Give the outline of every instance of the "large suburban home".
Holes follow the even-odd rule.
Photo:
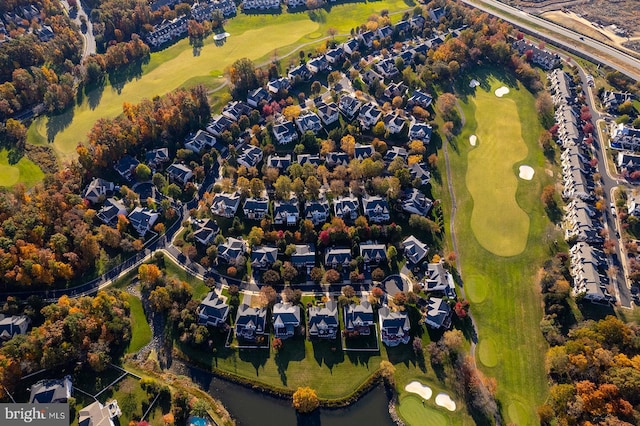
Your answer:
[[[192,151],[197,154],[200,154],[203,150],[213,148],[216,144],[216,138],[211,134],[207,132],[202,130],[198,130],[195,134],[189,134],[185,140],[184,147]]]
[[[279,169],[282,172],[286,171],[288,167],[292,164],[292,158],[291,154],[282,155],[275,153],[270,155],[267,159],[267,166],[270,167]]]
[[[386,151],[384,155],[383,159],[387,165],[391,162],[396,158],[400,158],[404,161],[406,161],[408,157],[408,153],[406,149],[398,146],[393,146]]]
[[[226,117],[222,115],[216,115],[209,121],[205,129],[212,134],[218,137],[222,135],[224,131],[228,130],[233,123],[233,121]]]
[[[296,131],[295,127],[293,123],[288,121],[284,121],[274,125],[273,128],[273,132],[276,139],[279,144],[284,145],[291,143],[298,140],[298,135]]]
[[[303,166],[304,164],[308,163],[314,166],[315,167],[317,167],[323,163],[323,161],[318,154],[299,154],[295,156],[298,163],[299,164]]]
[[[432,127],[424,122],[412,121],[409,128],[409,140],[419,140],[425,143],[429,143],[432,135]]]
[[[329,202],[325,199],[320,199],[318,200],[307,200],[305,203],[304,215],[305,219],[311,220],[314,225],[317,226],[324,223],[328,220],[329,216]]]
[[[272,320],[275,338],[285,339],[295,336],[296,328],[300,326],[301,312],[299,305],[293,305],[286,303],[276,303],[273,308],[273,313]]]
[[[404,255],[410,265],[418,265],[425,257],[428,253],[428,246],[415,237],[416,236],[411,235],[401,242],[404,250]]]
[[[228,264],[233,265],[239,262],[241,257],[246,253],[247,249],[246,243],[244,240],[231,237],[228,237],[226,242],[218,245],[218,260],[223,261]]]
[[[431,105],[433,99],[430,95],[419,90],[416,90],[408,100],[407,105],[411,107],[415,106],[419,106],[426,109]]]
[[[335,64],[343,57],[344,53],[344,49],[340,46],[337,47],[326,52],[325,56],[327,60],[330,64]]]
[[[248,117],[252,110],[251,106],[243,102],[237,101],[233,101],[226,104],[222,111],[222,115],[230,119],[236,123],[243,115]]]
[[[282,77],[277,79],[269,81],[267,85],[267,88],[271,93],[276,94],[282,91],[283,92],[289,90],[291,86],[289,79]]]
[[[379,244],[371,242],[366,242],[359,245],[360,256],[364,259],[365,264],[379,264],[387,260],[386,249],[385,244]]]
[[[322,306],[313,306],[308,309],[308,326],[309,336],[324,339],[335,339],[339,330],[338,311],[336,302],[332,301],[328,301]]]
[[[345,166],[349,164],[349,157],[347,153],[343,152],[333,151],[335,152],[330,152],[325,155],[325,160],[326,164],[330,167],[334,167],[339,165],[343,165]]]
[[[257,108],[263,101],[267,102],[271,100],[271,94],[267,90],[262,87],[257,88],[251,91],[247,94],[247,104],[255,108]]]
[[[358,113],[362,104],[359,100],[352,96],[342,96],[339,101],[338,106],[340,112],[344,115],[346,119],[350,121],[354,119]]]
[[[446,16],[446,10],[444,7],[441,7],[437,8],[429,9],[428,12],[429,17],[436,23],[437,23],[443,18]]]
[[[414,15],[414,16],[410,21],[411,26],[416,29],[422,29],[426,23],[426,19],[421,15]]]
[[[358,116],[358,120],[363,128],[368,129],[373,128],[382,117],[382,113],[379,107],[375,104],[370,102],[365,104],[360,108],[360,112]]]
[[[31,322],[30,318],[25,315],[4,316],[3,314],[0,314],[0,340],[6,341],[12,338],[16,335],[21,334],[26,334],[28,328]]]
[[[100,178],[94,178],[86,187],[83,194],[83,198],[95,204],[104,201],[105,198],[113,193],[115,187],[114,183]]]
[[[131,181],[136,167],[140,164],[138,160],[133,157],[129,155],[124,155],[114,166],[114,168],[119,175],[127,181]]]
[[[219,227],[213,219],[208,218],[206,219],[196,219],[192,221],[193,235],[194,239],[199,243],[203,245],[208,245],[215,237],[220,231]]]
[[[618,113],[618,107],[629,100],[629,102],[633,101],[633,96],[631,93],[621,92],[617,92],[605,90],[602,94],[602,104],[605,109],[610,112],[615,114]]]
[[[121,415],[121,411],[116,400],[115,399],[108,402],[106,406],[98,401],[95,401],[89,405],[83,408],[79,411],[78,426],[114,426],[115,424],[114,420]]]
[[[235,192],[233,193],[220,193],[215,195],[212,202],[211,209],[212,213],[216,215],[228,218],[233,218],[235,215],[239,206],[241,197],[239,193]]]
[[[453,276],[445,269],[442,261],[428,264],[427,273],[422,283],[424,290],[429,293],[437,293],[442,294],[451,299],[456,298],[455,286]]]
[[[377,29],[377,35],[380,39],[384,38],[389,37],[393,34],[393,29],[394,28],[389,25],[385,26]]]
[[[301,133],[303,134],[308,131],[313,132],[316,136],[322,129],[322,124],[319,116],[312,111],[303,111],[295,120],[296,123]]]
[[[422,185],[425,185],[429,183],[431,178],[431,174],[427,164],[423,162],[418,162],[409,166],[409,170],[410,174],[412,180],[419,179]]]
[[[322,55],[317,57],[313,58],[307,62],[306,66],[311,72],[315,74],[326,71],[329,67],[329,62],[325,56],[326,55]]]
[[[273,209],[273,223],[276,225],[280,225],[295,226],[299,218],[300,214],[298,206],[298,201],[295,197],[287,201],[275,201]]]
[[[259,336],[268,336],[268,332],[266,330],[266,319],[267,311],[265,307],[257,308],[253,308],[248,305],[243,303],[238,308],[235,325],[235,335],[238,340],[242,340],[254,343],[257,341]]]
[[[396,23],[394,28],[397,33],[405,33],[405,37],[407,33],[407,32],[411,30],[411,26],[409,22],[405,20],[403,20]]]
[[[238,153],[237,161],[239,165],[243,165],[248,168],[256,167],[263,158],[263,151],[258,147],[251,145],[245,145]]]
[[[371,48],[374,40],[376,37],[375,38],[375,33],[372,31],[365,31],[358,34],[359,41],[360,40],[366,47]]]
[[[179,163],[174,163],[167,167],[166,171],[169,177],[170,181],[178,183],[183,186],[190,180],[194,177],[193,171],[187,166],[183,164]]]
[[[164,164],[170,161],[169,155],[168,148],[160,148],[152,150],[145,152],[145,163],[153,170],[157,170],[162,168]]]
[[[252,248],[251,253],[251,260],[252,268],[257,269],[263,270],[269,268],[277,259],[278,251],[277,247],[257,246]]]
[[[114,198],[108,198],[105,202],[100,210],[97,215],[100,220],[107,225],[114,226],[117,222],[119,215],[127,216],[127,210],[125,206],[121,201]]]
[[[371,89],[374,84],[382,82],[384,79],[384,77],[376,72],[374,69],[369,69],[361,73],[361,78],[364,83]]]
[[[291,262],[294,267],[299,268],[307,268],[308,271],[315,266],[316,257],[315,246],[312,244],[297,244],[295,246],[295,250],[291,255]]]
[[[62,403],[67,403],[69,398],[72,396],[72,388],[73,388],[70,376],[66,376],[62,379],[49,379],[40,381],[31,386],[30,391],[29,403],[43,404]]]
[[[401,133],[404,129],[406,120],[396,112],[396,113],[389,113],[385,115],[382,120],[384,124],[386,130],[391,134],[397,134]]]
[[[243,206],[243,210],[244,214],[247,219],[256,220],[262,220],[267,214],[269,210],[269,198],[255,198],[251,197],[246,199]]]
[[[307,68],[306,64],[302,64],[288,71],[287,76],[292,84],[296,84],[300,82],[304,82],[309,80],[313,75],[311,71]]]
[[[350,55],[357,51],[358,51],[359,45],[359,41],[355,38],[350,38],[344,43],[341,46],[346,53]]]
[[[414,188],[412,188],[405,191],[404,196],[402,202],[402,209],[406,212],[411,214],[415,214],[423,216],[427,215],[433,204],[433,202],[428,198],[420,191]]]
[[[159,217],[158,213],[145,207],[137,207],[128,215],[128,219],[130,223],[137,232],[139,236],[144,237],[145,234],[150,231],[153,226]]]
[[[386,199],[379,196],[372,196],[366,195],[362,197],[362,201],[364,214],[370,222],[377,223],[383,223],[389,221],[390,217],[389,210],[389,206]]]
[[[632,194],[630,194],[627,198],[627,208],[628,214],[637,218],[640,218],[640,197]]]
[[[328,103],[324,103],[316,104],[318,117],[319,117],[324,125],[328,126],[338,121],[339,119],[339,112],[338,107],[334,102]]]
[[[632,173],[640,170],[640,155],[636,155],[629,153],[623,152],[619,152],[617,156],[616,166],[617,166],[619,173],[626,177],[631,177]]]
[[[334,215],[346,221],[354,221],[358,217],[359,213],[359,202],[357,197],[349,196],[343,197],[337,197],[333,202],[334,211]]]
[[[388,79],[393,78],[399,74],[399,71],[395,64],[394,58],[389,58],[378,62],[375,65],[376,70],[383,76]]]
[[[381,339],[384,344],[391,347],[397,346],[401,343],[405,344],[409,342],[410,338],[409,332],[410,328],[410,322],[406,311],[400,312],[391,311],[388,306],[383,306],[378,311],[381,336]]]
[[[452,310],[446,301],[441,298],[429,297],[428,301],[427,310],[424,320],[426,325],[434,329],[448,329],[451,325],[451,318]]]
[[[407,93],[408,89],[406,85],[401,82],[395,83],[397,82],[393,82],[388,84],[383,93],[385,97],[391,100],[394,98],[399,96],[402,97]]]
[[[632,128],[621,123],[616,127],[615,127],[611,133],[611,137],[610,146],[615,149],[634,151],[640,151],[640,129]]]
[[[354,158],[359,160],[363,160],[370,157],[375,153],[375,148],[371,145],[369,145],[361,144],[357,142],[355,145],[354,150]]]
[[[198,324],[207,326],[218,327],[224,325],[227,319],[229,312],[229,305],[213,291],[207,294],[196,310]]]
[[[375,323],[372,305],[367,300],[362,300],[360,304],[351,303],[344,306],[344,322],[345,330],[356,335],[370,335],[372,327]]]
[[[348,248],[336,248],[332,247],[326,249],[324,261],[325,266],[335,269],[340,265],[347,268],[351,259],[351,250]]]

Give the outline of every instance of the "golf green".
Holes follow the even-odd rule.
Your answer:
[[[478,344],[477,350],[479,359],[482,364],[488,367],[493,367],[497,365],[498,361],[498,355],[496,345],[494,341],[490,337],[479,340],[481,341]]]
[[[24,156],[15,164],[9,164],[8,157],[8,152],[6,149],[0,150],[0,186],[6,187],[10,187],[21,181],[25,186],[30,187],[41,181],[44,176],[44,174],[40,168],[30,160]]]
[[[516,104],[509,94],[499,98],[494,94],[494,90],[503,85],[495,79],[489,92],[478,87],[475,96],[471,98],[475,111],[475,119],[477,126],[474,132],[482,143],[469,152],[466,185],[473,199],[473,210],[471,216],[471,228],[480,245],[487,250],[499,256],[508,257],[522,253],[526,246],[529,229],[529,216],[516,202],[516,193],[518,186],[518,179],[514,171],[514,165],[526,158],[528,150],[522,137],[521,122]]]
[[[445,426],[450,424],[444,414],[438,411],[439,410],[424,403],[420,397],[413,395],[408,395],[403,398],[398,408],[400,416],[402,417],[407,425],[416,426]]]

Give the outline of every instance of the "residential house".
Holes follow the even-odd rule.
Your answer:
[[[337,47],[326,52],[325,56],[328,62],[333,65],[337,63],[341,60],[344,55],[344,49],[340,46]]]
[[[322,306],[313,306],[308,309],[308,317],[309,315],[308,326],[309,336],[324,339],[335,339],[339,330],[337,303],[333,301],[328,301]]]
[[[303,134],[308,131],[313,132],[316,136],[322,129],[322,124],[318,115],[311,111],[303,111],[295,120],[295,121],[301,133]]]
[[[407,86],[401,82],[395,83],[397,82],[393,82],[388,84],[384,91],[384,96],[391,100],[396,97],[401,96],[399,97],[404,97],[408,90]]]
[[[192,151],[197,154],[200,154],[203,150],[213,148],[216,144],[216,138],[211,134],[207,132],[202,130],[198,130],[195,134],[189,134],[185,140],[184,147]]]
[[[393,146],[386,151],[383,159],[387,165],[396,158],[400,158],[404,161],[406,161],[408,157],[408,153],[406,149],[398,146]]]
[[[617,166],[619,173],[626,177],[630,177],[630,175],[634,172],[640,171],[640,155],[636,155],[624,152],[619,152],[617,156],[616,166]]]
[[[246,199],[244,204],[243,209],[244,214],[247,219],[256,220],[261,220],[268,214],[269,208],[269,198],[255,198],[251,197]]]
[[[358,34],[358,38],[367,48],[371,48],[373,44],[373,42],[375,38],[375,33],[372,31],[365,31]]]
[[[407,49],[402,51],[397,57],[401,58],[405,67],[410,66],[414,64],[414,57],[416,53],[414,49],[412,47],[411,49]]]
[[[213,214],[224,217],[229,218],[233,218],[236,214],[236,212],[239,206],[241,197],[239,193],[236,192],[232,193],[220,193],[215,195],[212,201],[211,210]]]
[[[154,28],[151,32],[144,36],[144,40],[150,47],[155,48],[178,39],[187,34],[188,30],[188,21],[185,15],[180,17],[177,17],[170,21],[165,20]]]
[[[427,269],[427,274],[421,284],[426,292],[442,294],[451,299],[455,299],[457,295],[456,294],[454,281],[452,275],[445,269],[442,261],[435,263],[429,263]]]
[[[573,292],[574,295],[583,295],[584,299],[592,302],[601,303],[611,303],[615,302],[615,297],[610,294],[607,287],[608,281],[607,277],[597,269],[593,263],[587,262],[577,266],[572,270],[574,283]]]
[[[183,164],[179,163],[173,163],[166,170],[169,177],[170,181],[178,183],[184,186],[188,181],[192,179],[194,175],[192,170],[187,166]]]
[[[291,255],[291,262],[294,267],[301,268],[307,268],[307,272],[308,271],[315,266],[316,257],[315,246],[312,244],[305,244],[299,245],[295,245],[295,251]]]
[[[305,82],[309,80],[313,75],[311,71],[307,68],[306,64],[302,64],[290,70],[289,69],[287,76],[291,84],[296,84],[300,82]]]
[[[416,106],[416,105],[426,109],[431,105],[433,99],[430,95],[419,90],[416,90],[408,100],[407,105],[411,107]]]
[[[393,29],[390,25],[386,25],[386,26],[379,28],[376,32],[377,36],[381,39],[388,37],[390,37],[393,33]]]
[[[223,261],[228,264],[233,265],[238,263],[247,250],[246,243],[244,240],[231,237],[228,237],[226,242],[218,245],[218,261]]]
[[[424,26],[426,22],[425,18],[421,15],[414,15],[412,19],[410,21],[411,26],[416,29],[420,30],[425,27]]]
[[[304,0],[285,0],[286,3],[288,7],[288,9],[294,9],[294,8],[306,6],[306,1]]]
[[[372,103],[367,103],[360,108],[360,112],[358,116],[358,120],[363,128],[369,129],[375,126],[382,116],[382,112],[378,106]]]
[[[226,104],[222,111],[222,115],[226,117],[235,122],[237,122],[243,115],[248,117],[251,113],[252,109],[249,105],[243,102],[237,101],[233,101]]]
[[[279,169],[281,173],[282,172],[286,171],[292,162],[292,158],[291,154],[282,155],[275,153],[270,155],[267,159],[267,166],[270,167]]]
[[[26,334],[28,328],[31,322],[29,317],[25,315],[4,316],[3,314],[0,314],[0,339],[4,341],[8,340],[19,334]]]
[[[251,253],[251,260],[252,268],[257,269],[264,270],[270,267],[277,259],[278,251],[277,247],[257,246],[252,248]]]
[[[95,401],[89,405],[83,408],[79,411],[78,426],[113,426],[117,423],[113,421],[122,414],[116,399],[109,401],[106,406],[101,404],[99,401]]]
[[[378,62],[374,65],[375,69],[383,76],[388,79],[394,78],[395,76],[399,75],[399,71],[395,64],[394,58],[389,58]]]
[[[331,247],[326,250],[324,262],[326,266],[335,269],[339,266],[348,267],[349,263],[351,260],[351,250],[348,248],[337,248]]]
[[[323,163],[323,161],[318,154],[297,154],[296,157],[297,163],[303,166],[307,163],[311,164],[312,166],[317,167]]]
[[[125,206],[121,201],[114,198],[108,198],[105,202],[100,210],[96,216],[104,223],[110,226],[114,226],[117,222],[119,215],[127,216],[127,210]]]
[[[196,310],[196,313],[198,317],[197,324],[214,327],[218,327],[225,324],[229,311],[229,305],[213,291],[207,294]]]
[[[361,78],[364,83],[372,90],[372,86],[376,83],[382,82],[384,79],[384,77],[376,72],[374,69],[369,69],[361,73]]]
[[[365,194],[362,198],[362,202],[364,213],[370,222],[377,223],[383,223],[389,221],[390,218],[389,207],[387,200],[379,196],[370,196]]]
[[[282,77],[277,79],[269,81],[267,85],[267,89],[272,93],[275,94],[280,92],[284,92],[289,90],[291,86],[289,79]]]
[[[325,155],[325,160],[326,164],[330,167],[334,167],[340,165],[348,166],[350,160],[348,154],[344,152],[330,152]]]
[[[350,55],[359,50],[359,41],[355,38],[350,38],[344,43],[341,46],[345,52],[349,55]]]
[[[602,227],[599,221],[592,218],[589,206],[585,202],[566,206],[568,209],[564,217],[565,237],[566,240],[584,241],[591,244],[596,243],[601,243],[603,240],[599,233]]]
[[[568,105],[574,103],[576,97],[573,93],[573,85],[571,77],[567,73],[560,69],[555,69],[548,73],[547,77],[550,83],[550,91],[552,95],[552,99],[556,107],[562,105]]]
[[[428,124],[412,120],[409,130],[409,141],[415,140],[419,140],[425,143],[429,143],[432,135],[432,127]]]
[[[412,181],[419,178],[423,186],[429,183],[431,176],[429,169],[427,164],[423,162],[413,163],[410,167],[409,165],[409,170]]]
[[[320,55],[308,61],[306,65],[309,70],[310,71],[315,74],[326,71],[329,67],[329,63],[325,55]]]
[[[102,202],[105,198],[113,193],[115,187],[114,183],[100,178],[94,178],[86,187],[83,194],[83,198],[93,203],[98,203]]]
[[[140,164],[138,160],[133,157],[129,155],[125,155],[113,166],[117,173],[126,180],[131,182],[136,167]]]
[[[263,157],[263,151],[258,147],[251,145],[245,145],[238,153],[237,161],[239,165],[243,165],[248,168],[255,167],[262,161]]]
[[[358,217],[359,213],[359,202],[357,197],[349,196],[344,197],[336,197],[333,202],[334,211],[334,215],[348,222],[353,221]]]
[[[294,336],[296,332],[296,328],[300,326],[301,311],[299,305],[293,305],[286,303],[276,303],[273,308],[273,314],[272,319],[274,331],[274,337],[282,339],[286,339]]]
[[[266,330],[266,319],[267,311],[265,307],[257,308],[253,308],[248,305],[243,303],[238,308],[235,325],[235,334],[237,339],[256,343],[260,336],[268,336],[268,332]]]
[[[360,254],[363,258],[366,265],[375,264],[379,264],[387,260],[386,249],[385,244],[379,244],[371,242],[367,242],[365,243],[360,243],[359,248]]]
[[[437,23],[443,18],[446,16],[446,10],[443,6],[438,8],[433,8],[428,10],[428,14],[431,19],[436,23]]]
[[[288,121],[282,121],[282,122],[273,126],[273,132],[276,139],[279,144],[283,145],[291,143],[298,140],[298,135],[296,132],[295,127],[293,123]]]
[[[446,301],[441,298],[433,297],[429,297],[428,302],[427,311],[424,319],[426,325],[434,329],[448,329],[451,325],[451,318],[452,312],[451,308]]]
[[[311,220],[314,225],[317,226],[324,223],[328,220],[329,216],[329,203],[325,198],[317,200],[306,200],[305,205],[304,213],[305,219]]]
[[[358,143],[355,144],[354,153],[354,158],[359,160],[363,160],[370,157],[375,153],[375,148],[371,145],[366,145]]]
[[[220,230],[218,224],[212,219],[209,218],[205,219],[195,219],[192,221],[193,235],[194,239],[199,243],[203,245],[207,245],[219,234]]]
[[[585,174],[581,169],[572,169],[565,174],[562,195],[564,199],[577,198],[584,200],[591,200],[595,198],[592,192],[594,187],[593,183]]]
[[[580,130],[578,127],[578,115],[574,108],[565,104],[563,104],[556,108],[554,115],[557,125],[558,123],[557,140],[563,148],[578,144],[582,141],[582,135]]]
[[[247,104],[255,108],[257,108],[263,101],[268,103],[271,99],[271,94],[266,90],[262,86],[251,91],[247,95]]]
[[[616,114],[618,113],[618,107],[624,103],[633,101],[633,96],[631,93],[621,92],[616,92],[612,91],[604,90],[602,94],[602,104],[605,109],[611,113]]]
[[[640,196],[639,196],[631,194],[627,197],[627,208],[628,214],[637,218],[640,218]]]
[[[72,394],[72,388],[73,388],[70,376],[66,376],[62,379],[49,379],[40,381],[31,386],[30,391],[29,403],[45,404],[60,403],[67,403]]]
[[[570,255],[571,268],[572,272],[575,268],[580,268],[583,263],[590,263],[594,265],[597,270],[605,270],[608,265],[606,256],[602,249],[592,246],[585,242],[578,242],[572,246],[569,251]]]
[[[273,209],[273,222],[275,225],[279,225],[296,226],[300,214],[298,206],[298,201],[295,197],[287,201],[275,201]]]
[[[611,133],[611,137],[610,146],[615,149],[621,150],[640,151],[640,129],[632,128],[621,123],[616,127],[615,127]]]
[[[128,216],[129,221],[140,237],[144,237],[147,232],[149,232],[159,217],[158,213],[145,207],[136,207]]]
[[[396,112],[386,114],[383,118],[383,122],[386,130],[391,134],[397,134],[401,133],[404,129],[406,120]]]
[[[381,335],[381,339],[384,344],[391,347],[397,346],[401,343],[405,344],[409,342],[410,338],[409,332],[410,328],[410,322],[406,311],[399,312],[391,311],[388,306],[383,306],[378,311]]]
[[[514,42],[513,46],[519,53],[521,55],[531,52],[531,62],[546,70],[551,70],[561,65],[561,59],[559,55],[548,51],[524,40],[523,38]]]
[[[375,323],[372,305],[367,300],[363,300],[358,304],[347,304],[344,308],[344,322],[345,330],[359,335],[369,335],[372,327]]]
[[[164,164],[170,161],[169,155],[168,148],[160,148],[152,150],[145,152],[145,163],[153,170],[157,170],[162,168]]]
[[[338,106],[340,112],[344,115],[346,119],[350,121],[354,119],[358,113],[362,104],[359,100],[352,96],[342,96],[339,101]]]
[[[316,104],[317,108],[317,114],[326,127],[338,121],[339,117],[339,112],[338,107],[335,103],[331,102],[332,103],[324,103]]]
[[[415,237],[416,236],[411,235],[401,242],[404,249],[404,255],[410,265],[418,265],[425,257],[428,253],[428,246]]]
[[[222,135],[224,131],[228,130],[233,123],[230,119],[222,115],[216,115],[210,120],[205,129],[212,134],[218,137]]]
[[[281,9],[280,0],[244,0],[242,3],[242,7],[243,11],[250,10],[276,10]]]
[[[411,29],[411,25],[408,21],[404,20],[397,22],[394,28],[397,33],[405,33],[405,39],[408,34],[408,33]]]
[[[406,212],[411,214],[415,214],[426,217],[433,204],[433,202],[428,198],[420,191],[414,188],[412,188],[405,191],[404,196],[402,202],[402,209]]]

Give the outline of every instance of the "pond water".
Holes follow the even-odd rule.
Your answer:
[[[221,401],[239,426],[287,426],[291,425],[306,426],[351,426],[355,425],[378,426],[393,426],[392,422],[388,412],[388,400],[383,387],[379,386],[366,394],[357,402],[349,407],[337,409],[321,409],[311,415],[304,416],[298,415],[291,405],[290,401],[276,398],[228,381],[217,378],[210,373],[200,369],[191,367],[174,360],[171,370],[175,373],[187,376],[217,399]]]

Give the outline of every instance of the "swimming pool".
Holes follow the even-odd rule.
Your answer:
[[[199,417],[192,416],[189,420],[189,424],[193,426],[208,426],[209,423],[208,423],[206,419]]]

